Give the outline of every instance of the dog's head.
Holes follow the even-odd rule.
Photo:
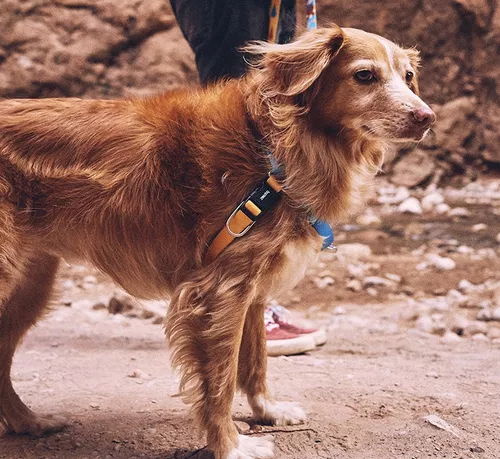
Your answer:
[[[265,97],[300,106],[301,112],[313,122],[314,127],[333,132],[354,131],[357,137],[370,138],[392,142],[421,140],[435,121],[435,114],[419,96],[417,73],[419,62],[418,52],[413,49],[404,49],[382,37],[356,29],[333,27],[307,32],[295,42],[286,45],[264,44],[251,45],[247,50],[262,55],[259,66],[261,89]]]

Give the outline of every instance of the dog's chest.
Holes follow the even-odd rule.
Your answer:
[[[316,261],[320,253],[321,243],[318,243],[318,237],[310,237],[308,238],[286,244],[282,252],[283,260],[281,268],[272,283],[272,296],[277,296],[288,291],[298,284],[303,278],[309,266]]]

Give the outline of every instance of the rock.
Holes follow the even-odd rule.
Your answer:
[[[475,232],[485,231],[488,227],[489,226],[483,223],[478,223],[480,224],[476,224],[471,227],[472,231]]]
[[[355,292],[360,292],[362,289],[362,284],[360,280],[356,279],[351,279],[346,285],[346,289]]]
[[[402,279],[400,275],[390,273],[386,273],[385,276],[388,279],[398,284],[401,283]]]
[[[130,373],[127,376],[130,378],[145,379],[149,379],[149,375],[141,370],[139,369],[135,369],[137,370],[134,370]]]
[[[494,327],[490,327],[487,333],[487,337],[492,340],[495,339],[500,339],[500,328]]]
[[[408,189],[404,187],[399,187],[397,188],[389,189],[385,189],[379,190],[381,194],[378,198],[378,202],[381,204],[390,204],[394,205],[399,204],[410,197],[410,193]]]
[[[469,210],[463,207],[455,207],[457,208],[453,208],[448,212],[448,216],[452,217],[469,218],[471,214]]]
[[[419,330],[426,333],[443,335],[446,330],[446,326],[444,323],[442,315],[438,314],[433,314],[432,316],[426,315],[422,315],[417,319],[415,323],[415,327]]]
[[[460,342],[462,339],[456,334],[450,331],[446,331],[442,337],[441,338],[441,342],[444,343],[450,344]]]
[[[468,336],[469,337],[480,333],[485,335],[488,331],[488,327],[485,322],[475,321],[471,321],[468,326],[464,329],[464,336]]]
[[[239,434],[245,434],[249,432],[250,430],[250,425],[247,423],[243,421],[235,420],[237,421],[233,421],[236,426],[237,430],[238,430]]]
[[[335,281],[335,279],[330,276],[326,276],[321,278],[320,277],[316,277],[312,280],[319,289],[323,289],[329,286],[330,286],[334,285]]]
[[[408,187],[413,187],[418,185],[429,178],[435,171],[435,167],[432,155],[427,151],[418,148],[409,153],[396,163],[392,170],[391,182],[397,185]]]
[[[364,244],[354,243],[349,244],[343,244],[339,245],[337,253],[338,257],[352,258],[361,259],[371,257],[372,251],[370,247]]]
[[[458,315],[453,318],[453,319],[450,326],[451,331],[458,335],[462,336],[464,333],[465,329],[469,326],[470,322],[467,318],[466,318],[462,316]]]
[[[401,203],[398,207],[398,211],[402,213],[421,214],[422,214],[422,208],[418,199],[414,197],[410,197]]]
[[[496,240],[499,244],[500,242],[500,234],[499,232],[496,236]]]
[[[435,191],[426,195],[421,201],[422,209],[426,211],[430,211],[432,210],[437,206],[443,203],[444,203],[444,198],[442,194],[437,191]]]
[[[491,314],[492,319],[490,320],[499,321],[500,321],[500,307],[496,307],[492,312],[492,316]]]
[[[343,306],[336,306],[333,311],[333,314],[336,315],[345,315],[347,311],[346,310]]]
[[[465,279],[463,279],[459,281],[458,286],[458,290],[463,293],[477,292],[483,290],[484,287],[481,284],[479,285],[474,284],[469,281]]]
[[[489,321],[493,320],[492,317],[492,312],[490,308],[483,308],[485,309],[481,309],[477,314],[476,319],[482,321]]]
[[[378,287],[382,286],[385,287],[389,286],[394,285],[394,282],[388,279],[382,277],[376,276],[369,276],[363,279],[363,286],[364,288],[373,287]]]
[[[443,271],[452,270],[456,268],[456,263],[453,259],[445,257],[442,257],[436,254],[428,254],[426,258],[432,266],[441,271]]]
[[[477,333],[473,335],[472,338],[475,341],[488,341],[488,337],[483,333]]]
[[[429,268],[429,264],[425,262],[419,262],[415,267],[416,270],[419,271],[423,271]]]
[[[368,209],[363,214],[359,215],[356,219],[356,223],[363,226],[375,225],[379,225],[381,222],[381,220],[379,216],[375,214],[372,210]]]
[[[451,208],[447,203],[443,203],[436,205],[435,209],[434,209],[437,214],[441,215],[445,214],[449,212]]]

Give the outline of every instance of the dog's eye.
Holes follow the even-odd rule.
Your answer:
[[[413,81],[414,76],[414,72],[410,71],[407,71],[405,77],[405,79],[408,85],[409,84]]]
[[[354,77],[358,82],[365,83],[369,83],[375,81],[375,76],[373,72],[369,70],[361,70],[357,72],[356,72]]]

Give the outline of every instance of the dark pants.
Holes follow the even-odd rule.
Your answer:
[[[253,40],[267,40],[269,20],[270,0],[170,0],[177,22],[195,54],[197,68],[202,85],[225,77],[234,78],[243,75],[248,68],[243,54],[238,49],[247,42]],[[278,31],[278,43],[286,43],[293,39],[296,23],[295,0],[282,0],[280,19]]]

